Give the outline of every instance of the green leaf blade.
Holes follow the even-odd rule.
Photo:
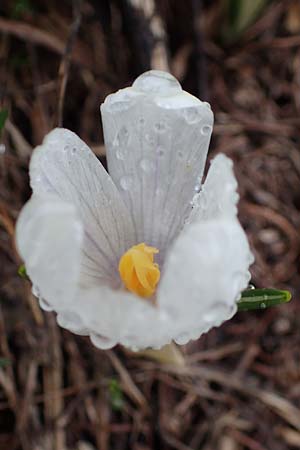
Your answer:
[[[244,311],[261,309],[265,309],[269,307],[275,306],[286,303],[290,301],[292,297],[291,292],[283,290],[271,289],[263,288],[265,289],[248,289],[242,292],[241,299],[237,302],[238,311]]]
[[[2,130],[4,127],[6,121],[8,117],[8,111],[7,109],[4,109],[0,110],[0,136],[2,131]]]
[[[121,411],[123,409],[124,403],[124,399],[122,390],[118,380],[117,380],[113,378],[109,381],[109,387],[108,385],[111,405],[113,410],[117,411]]]
[[[29,279],[27,273],[26,268],[24,264],[21,264],[18,269],[18,274],[21,278],[25,279]]]
[[[0,368],[3,368],[7,366],[11,365],[11,361],[9,359],[4,357],[0,357]]]

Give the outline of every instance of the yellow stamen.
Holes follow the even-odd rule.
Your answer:
[[[120,258],[119,265],[119,272],[122,280],[126,288],[130,291],[142,297],[151,297],[154,293],[158,282],[160,278],[160,272],[158,264],[154,262],[154,255],[160,251],[153,247],[148,246],[144,243],[141,243],[132,247]]]

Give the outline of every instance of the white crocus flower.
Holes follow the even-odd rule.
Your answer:
[[[209,105],[183,91],[176,79],[166,72],[151,71],[142,75],[129,87],[107,97],[101,107],[109,175],[91,150],[71,130],[55,129],[47,135],[42,145],[34,150],[30,165],[30,177],[33,194],[21,213],[17,225],[17,245],[43,309],[56,311],[58,324],[78,334],[89,335],[96,347],[109,348],[119,343],[134,349],[158,348],[172,340],[184,344],[233,316],[236,310],[236,302],[249,280],[248,268],[252,258],[247,239],[237,218],[237,183],[232,170],[232,162],[222,154],[213,160],[204,184],[200,186],[213,124],[213,115]]]

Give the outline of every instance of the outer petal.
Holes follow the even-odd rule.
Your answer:
[[[213,115],[208,104],[183,91],[177,80],[168,73],[156,71],[150,71],[140,76],[134,83],[132,87],[121,90],[107,97],[101,108],[109,171],[120,191],[133,216],[137,242],[145,242],[160,249],[160,256],[163,257],[163,251],[178,233],[191,209],[190,203],[201,180],[206,158],[213,122]]]
[[[196,339],[204,332],[230,318],[236,310],[236,301],[242,289],[246,287],[248,282],[249,250],[247,239],[236,218],[219,220],[193,224],[186,228],[176,240],[167,258],[164,272],[158,294],[158,303],[155,307],[150,302],[141,300],[128,292],[113,290],[108,287],[96,287],[92,289],[81,289],[69,308],[58,310],[58,323],[72,331],[83,330],[90,335],[92,342],[100,348],[109,348],[120,343],[135,350],[149,347],[158,348],[168,343],[173,339],[182,344],[191,339]]]
[[[193,209],[187,222],[191,223],[195,221],[215,219],[219,217],[235,217],[237,214],[237,203],[239,199],[239,196],[237,192],[237,182],[233,170],[233,161],[223,154],[218,154],[213,160],[204,184],[201,188],[200,192],[194,196],[193,203]]]
[[[158,294],[159,307],[163,309],[173,320],[174,324],[173,336],[178,343],[183,344],[190,339],[195,339],[214,326],[218,326],[224,321],[232,317],[236,310],[236,302],[240,296],[241,291],[247,286],[249,279],[249,248],[247,239],[237,219],[229,219],[225,218],[192,224],[185,228],[175,242],[166,259],[165,268]]]
[[[119,343],[135,349],[149,347],[159,347],[170,341],[172,336],[171,332],[172,322],[167,320],[165,313],[150,303],[142,300],[123,290],[112,289],[106,286],[88,287],[79,286],[84,230],[75,207],[54,195],[40,195],[34,194],[24,207],[19,216],[16,229],[16,241],[19,252],[25,263],[28,274],[32,281],[34,294],[39,297],[41,307],[46,310],[55,310],[59,325],[75,333],[83,335],[89,335],[94,345],[101,348],[109,348]]]
[[[250,279],[249,266],[253,261],[253,256],[250,250],[247,238],[237,218],[237,182],[234,175],[232,161],[224,155],[220,154],[213,160],[205,182],[199,194],[196,194],[193,200],[193,209],[183,231],[169,252],[161,282],[158,297],[159,304],[173,319],[178,324],[176,332],[178,343],[184,343],[192,338],[196,338],[204,332],[230,318],[236,310],[236,301],[240,296],[241,291],[246,287]]]
[[[122,344],[133,349],[137,349],[149,347],[160,347],[171,340],[171,334],[172,322],[168,320],[166,314],[150,303],[142,300],[128,292],[115,290],[103,286],[90,289],[81,289],[69,308],[62,309],[58,311],[58,321],[60,325],[72,331],[81,330],[86,330],[86,333],[90,335],[92,342],[98,347],[103,349],[112,347],[118,343]]]
[[[111,284],[116,282],[117,267],[120,256],[131,246],[135,243],[133,239],[133,228],[130,216],[112,180],[93,153],[77,135],[67,129],[55,129],[47,135],[42,145],[35,149],[30,166],[30,178],[33,191],[38,194],[52,193],[74,205],[78,211],[79,215],[84,226],[84,237],[83,254],[81,270],[85,282],[103,282]]]
[[[83,228],[73,205],[52,196],[41,196],[33,195],[22,210],[17,223],[16,232],[16,241],[19,252],[25,263],[27,272],[33,283],[35,292],[42,300],[42,306],[48,309],[60,307],[71,303],[75,295],[79,276],[81,247],[83,239]]]

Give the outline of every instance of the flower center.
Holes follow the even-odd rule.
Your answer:
[[[151,297],[154,293],[158,282],[160,278],[159,264],[154,263],[154,255],[160,251],[153,247],[148,246],[144,243],[141,243],[133,246],[120,258],[119,265],[119,270],[120,276],[126,288],[130,291],[142,297]]]

